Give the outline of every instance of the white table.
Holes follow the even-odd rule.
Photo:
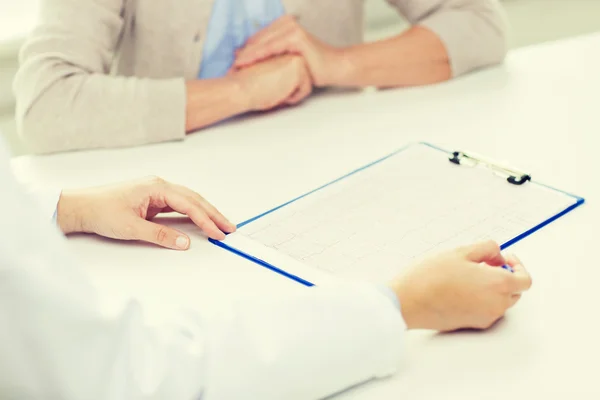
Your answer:
[[[428,332],[410,332],[407,343],[408,350],[404,370],[395,378],[364,385],[340,396],[346,399],[502,399],[561,398],[570,394],[579,399],[600,399],[597,364],[600,357],[598,232],[600,190],[598,149],[600,145],[600,34],[513,51],[504,66],[432,87],[389,91],[322,95],[295,109],[226,124],[190,136],[186,141],[139,148],[75,153],[45,157],[22,157],[14,160],[14,169],[23,182],[56,186],[93,185],[153,173],[197,189],[234,220],[241,221],[392,151],[409,141],[426,140],[450,149],[469,149],[522,167],[538,180],[586,197],[588,204],[515,246],[534,277],[534,288],[509,315],[488,333],[435,334]],[[196,304],[208,314],[235,297],[304,289],[298,285],[207,243],[189,223],[181,223],[193,240],[191,251],[179,253],[142,245],[123,244],[92,237],[74,237],[69,244],[82,256],[93,279],[116,299],[134,294],[154,310],[152,316],[158,320],[162,312],[182,304]]]

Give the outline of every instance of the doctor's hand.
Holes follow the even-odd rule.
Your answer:
[[[271,109],[281,105],[294,105],[306,98],[312,91],[312,82],[306,66],[302,58],[298,56],[284,55],[272,58],[250,66],[238,69],[234,68],[229,75],[237,81],[241,88],[241,92],[247,99],[247,108],[252,111],[262,111]]]
[[[511,255],[505,259],[496,243],[489,241],[450,251],[428,259],[414,266],[391,284],[399,299],[403,316],[409,329],[431,329],[441,331],[451,331],[463,328],[488,329],[511,307],[520,299],[522,293],[531,287],[532,281],[530,276],[517,258]],[[506,263],[514,269],[514,274],[500,267]]]
[[[250,38],[242,49],[237,53],[236,60],[234,65],[239,68],[245,67],[281,54],[294,54],[302,56],[308,67],[314,86],[325,86],[333,84],[335,75],[340,73],[340,69],[344,64],[342,51],[322,42],[310,34],[300,25],[295,17],[291,15],[285,15],[263,29]]]
[[[211,238],[219,240],[225,237],[224,232],[229,233],[235,231],[235,226],[231,223],[214,207],[198,194],[187,188],[167,182],[157,177],[150,177],[115,185],[77,190],[63,190],[57,208],[57,222],[62,231],[66,234],[78,232],[93,233],[98,235],[121,240],[138,240],[153,243],[163,247],[179,250],[189,249],[190,239],[185,233],[150,221],[160,213],[176,212],[186,215]]]

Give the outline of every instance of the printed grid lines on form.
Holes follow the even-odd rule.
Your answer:
[[[408,264],[414,258],[436,251],[487,239],[493,239],[502,243],[524,232],[558,210],[565,200],[548,201],[548,192],[512,186],[502,179],[483,173],[469,174],[469,179],[457,187],[456,169],[444,167],[435,171],[435,184],[431,179],[431,172],[396,168],[381,169],[351,177],[351,181],[339,183],[325,189],[318,195],[279,210],[276,216],[264,218],[243,228],[241,233],[267,246],[309,265],[341,275],[363,275],[366,268],[372,278],[385,278],[394,274],[395,266]],[[411,192],[407,193],[403,185],[389,185],[403,180],[410,183]]]

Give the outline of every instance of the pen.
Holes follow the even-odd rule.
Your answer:
[[[506,265],[501,266],[503,267],[500,267],[512,273],[514,272],[513,268],[510,266],[505,264]]]

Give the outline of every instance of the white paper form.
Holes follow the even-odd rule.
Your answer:
[[[234,234],[227,236],[226,244],[312,282],[325,280],[328,275],[377,282],[386,282],[416,258],[446,249],[491,238],[502,244],[539,225],[577,202],[576,198],[531,182],[519,186],[513,185],[485,168],[473,168],[450,163],[445,153],[422,144],[417,144],[317,191],[243,226]]]

